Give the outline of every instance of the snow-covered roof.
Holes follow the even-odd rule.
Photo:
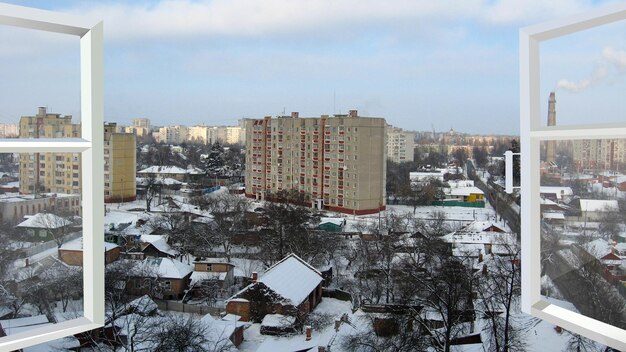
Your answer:
[[[584,199],[580,199],[580,207],[581,211],[600,212],[604,212],[608,211],[611,212],[615,211],[619,211],[619,208],[617,200],[606,200]]]
[[[190,285],[194,285],[197,282],[212,280],[224,281],[226,279],[227,273],[228,272],[211,272],[193,271],[193,272],[190,277],[191,283],[190,281]]]
[[[555,212],[543,212],[542,215],[544,219],[560,220],[564,220],[565,219],[565,215],[563,213]]]
[[[266,314],[261,323],[261,326],[282,328],[291,327],[295,322],[295,316],[288,316],[280,314]]]
[[[172,248],[167,242],[167,238],[163,236],[157,235],[141,235],[140,242],[148,243],[155,247],[159,251],[166,254],[174,256],[179,252]]]
[[[320,225],[325,223],[329,223],[337,226],[341,226],[344,225],[345,221],[345,219],[344,218],[328,217],[321,217],[320,220]]]
[[[496,228],[502,231],[502,232],[506,232],[503,226],[495,223],[491,221],[474,221],[469,224],[465,226],[459,231],[457,232],[483,232],[492,227]]]
[[[83,249],[83,239],[84,238],[80,237],[78,238],[73,240],[62,244],[60,248],[60,249],[65,250],[69,250],[82,251]],[[105,252],[113,249],[119,247],[117,244],[110,243],[108,242],[104,242],[104,246]]]
[[[181,279],[190,274],[194,270],[191,266],[174,259],[168,258],[146,258],[141,263],[141,264],[134,268],[135,274],[138,275],[150,277]]]
[[[603,257],[608,254],[612,253],[612,245],[604,239],[599,238],[589,242],[582,244],[582,247],[590,254],[599,259]]]
[[[56,229],[63,227],[71,225],[71,221],[53,214],[49,213],[37,213],[37,214],[30,216],[25,220],[17,225],[15,227],[26,228]]]
[[[561,200],[561,196],[572,196],[573,194],[573,190],[569,187],[565,187],[545,186],[541,186],[540,189],[540,193],[545,194],[555,194],[557,199]]]
[[[485,193],[477,187],[471,186],[473,187],[463,187],[449,188],[449,194],[455,196],[468,196],[472,194],[478,194],[482,195]]]
[[[305,300],[308,296],[319,284],[323,279],[321,273],[296,255],[292,253],[268,269],[265,274],[258,280],[283,297],[291,301],[294,305],[298,305]]]
[[[149,167],[144,169],[137,172],[139,174],[188,174],[188,170],[175,166],[151,166]]]

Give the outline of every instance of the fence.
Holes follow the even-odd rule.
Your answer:
[[[160,310],[180,312],[197,314],[202,315],[210,314],[213,315],[218,315],[225,310],[222,308],[206,306],[207,305],[197,305],[187,304],[179,302],[168,301],[162,300],[154,300]]]
[[[22,252],[26,258],[45,251],[49,249],[57,247],[57,242],[53,240],[39,244],[23,249]],[[82,232],[75,232],[64,236],[62,240],[63,243],[73,240],[77,238],[82,237]]]

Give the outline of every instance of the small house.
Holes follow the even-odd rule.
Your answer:
[[[269,268],[261,278],[257,280],[257,274],[253,272],[252,283],[237,293],[228,300],[226,306],[226,313],[240,315],[242,321],[262,321],[266,314],[278,314],[304,317],[315,308],[322,298],[322,286],[323,278],[321,273],[296,255],[292,253]]]
[[[156,291],[156,297],[164,299],[181,299],[184,295],[185,291],[188,287],[190,277],[193,271],[192,267],[177,260],[169,258],[146,258],[133,268],[133,278],[127,285],[130,294],[139,296],[149,293],[151,290]]]

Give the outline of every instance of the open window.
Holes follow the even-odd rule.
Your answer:
[[[548,101],[540,93],[540,62],[539,49],[542,42],[626,19],[626,6],[622,4],[582,15],[523,28],[520,31],[520,81],[521,187],[522,273],[522,310],[556,325],[620,350],[626,350],[626,330],[612,319],[599,318],[588,312],[578,312],[556,303],[541,293],[541,280],[542,270],[555,263],[542,263],[542,251],[546,249],[545,236],[546,231],[542,222],[548,220],[557,224],[559,220],[554,214],[542,219],[541,209],[545,207],[546,200],[540,196],[542,159],[541,155],[542,147],[549,154],[554,153],[554,145],[560,141],[569,141],[574,147],[582,146],[586,143],[596,145],[608,145],[626,138],[626,123],[555,126],[542,126],[541,106]],[[583,245],[575,248],[579,253],[560,253],[561,259],[566,259],[571,254],[575,262],[586,255],[584,261],[561,266],[556,274],[560,277],[567,277],[573,273],[571,269],[584,267],[586,262],[590,265],[601,264],[602,260],[610,260],[616,258],[593,258],[593,254],[584,250]],[[585,286],[574,281],[567,282],[568,291],[585,290]],[[583,213],[590,211],[589,204],[580,202]],[[565,192],[556,192],[555,197],[565,196]],[[600,280],[591,285],[604,285]],[[598,273],[597,267],[590,270]],[[586,302],[593,306],[596,302]],[[584,218],[589,214],[580,214]],[[596,116],[591,121],[600,118]],[[619,320],[624,321],[622,315]]]
[[[83,237],[82,245],[83,251],[83,291],[84,297],[83,316],[78,318],[23,332],[19,332],[0,338],[0,350],[15,350],[89,330],[102,326],[104,322],[104,230],[103,219],[104,209],[103,128],[103,23],[91,23],[85,19],[63,14],[0,3],[0,25],[4,25],[64,34],[78,37],[80,44],[80,86],[81,138],[64,138],[0,139],[0,153],[20,153],[24,155],[41,155],[44,161],[46,153],[69,153],[67,155],[81,155],[81,162],[76,171],[71,171],[67,178],[77,183],[79,176],[82,186],[81,205]],[[73,203],[67,202],[67,206],[78,204],[78,200],[71,199]],[[40,162],[39,157],[33,163]]]

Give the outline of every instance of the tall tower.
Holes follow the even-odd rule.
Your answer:
[[[548,110],[547,123],[548,126],[556,126],[556,112],[555,107],[556,101],[555,96],[555,92],[551,92],[549,98]],[[552,140],[547,141],[546,152],[546,162],[555,162],[555,157],[556,141]]]

